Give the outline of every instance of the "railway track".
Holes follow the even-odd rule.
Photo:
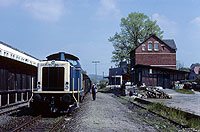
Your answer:
[[[56,118],[50,117],[43,117],[40,115],[29,120],[28,120],[25,122],[19,125],[13,129],[8,131],[13,132],[20,132],[35,131],[40,132],[38,131],[43,131],[54,132],[59,129],[59,127],[63,122],[65,120],[69,120],[71,117],[68,115],[75,112],[76,110],[77,109],[73,109],[71,112],[57,117]]]
[[[1,105],[0,110],[12,107],[21,105],[29,102],[27,101],[23,101],[23,102],[12,104],[4,106],[2,106]]]
[[[23,102],[25,103],[21,103],[17,105],[14,105],[6,107],[0,108],[0,116],[6,114],[14,112],[19,110],[27,106],[28,106],[27,102]]]
[[[190,128],[186,125],[184,125],[171,119],[160,114],[153,111],[147,109],[146,107],[136,103],[130,100],[123,98],[120,97],[122,96],[116,95],[118,97],[125,100],[134,105],[142,109],[149,111],[149,112],[162,118],[167,120],[172,123],[181,127],[182,128]]]
[[[11,132],[17,132],[21,131],[21,132],[25,131],[23,132],[30,131],[44,131],[55,132],[56,130],[67,117],[67,115],[64,115],[60,117],[54,118],[45,118],[41,117],[41,115],[28,122],[23,124]]]

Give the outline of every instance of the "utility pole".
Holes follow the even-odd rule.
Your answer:
[[[93,61],[91,62],[95,64],[95,83],[97,83],[97,64],[101,62],[99,61]]]
[[[104,79],[104,71],[103,73],[103,81]]]

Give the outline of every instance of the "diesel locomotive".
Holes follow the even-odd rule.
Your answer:
[[[38,112],[43,113],[57,113],[63,111],[67,111],[73,106],[79,106],[79,102],[80,102],[91,87],[91,81],[89,77],[85,74],[83,74],[81,66],[79,62],[79,58],[73,55],[62,52],[61,52],[47,56],[47,60],[41,61],[40,61],[38,65],[38,69],[37,88],[32,91],[32,98],[30,104],[33,109]]]

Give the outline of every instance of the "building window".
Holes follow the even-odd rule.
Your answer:
[[[145,45],[142,45],[142,51],[145,51]]]
[[[158,47],[158,43],[156,43],[158,42],[154,43],[154,51],[158,51],[159,50]]]
[[[148,42],[148,51],[152,51],[152,42]]]
[[[149,69],[149,74],[152,74],[152,69]]]
[[[161,45],[162,49],[163,51],[164,49],[164,45]]]

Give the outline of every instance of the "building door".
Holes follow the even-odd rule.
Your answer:
[[[158,75],[157,78],[157,86],[159,86],[163,87],[163,75]]]
[[[166,88],[170,88],[170,77],[167,73],[165,76],[164,74],[164,86],[162,87]]]

